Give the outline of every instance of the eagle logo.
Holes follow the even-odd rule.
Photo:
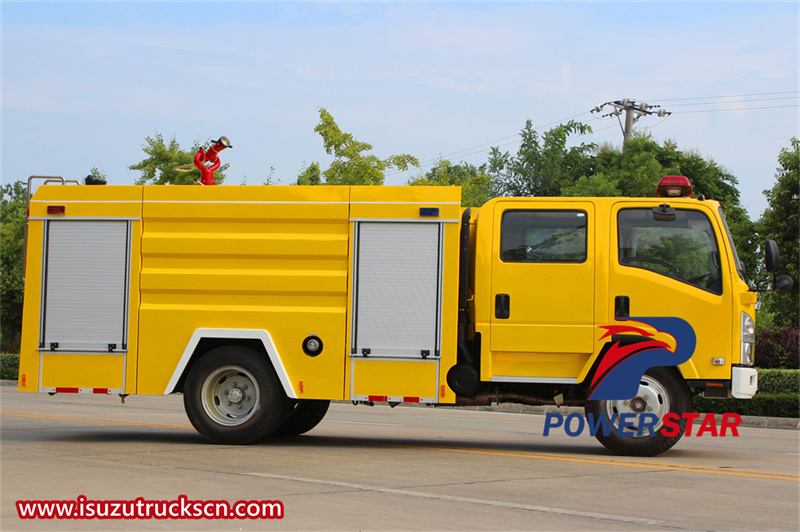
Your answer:
[[[615,341],[600,362],[590,385],[589,400],[619,400],[630,399],[637,394],[642,376],[648,369],[658,366],[677,366],[689,360],[696,349],[696,335],[690,324],[681,318],[673,317],[634,317],[616,321],[623,323],[599,327],[605,331],[600,341],[615,335],[635,336],[640,338],[633,341]]]

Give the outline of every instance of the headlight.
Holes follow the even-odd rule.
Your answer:
[[[746,313],[742,311],[741,318],[741,349],[740,364],[746,366],[752,366],[754,362],[755,325],[753,319]]]

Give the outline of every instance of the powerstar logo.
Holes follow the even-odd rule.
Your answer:
[[[625,342],[618,336],[601,361],[590,384],[589,400],[624,401],[645,406],[645,398],[638,397],[640,384],[646,371],[657,366],[679,366],[690,359],[696,349],[696,335],[690,324],[681,318],[673,317],[640,317],[621,320],[626,323],[599,327],[605,331],[599,341],[618,335],[625,336]],[[601,415],[596,420],[591,412],[587,414],[587,423],[591,437],[601,433],[608,437],[613,427],[617,427],[617,435],[641,437],[646,434],[651,435],[658,429],[666,437],[676,436],[681,430],[679,423],[682,416],[686,421],[685,434],[692,436],[693,421],[698,420],[702,414],[666,412],[660,420],[657,415],[632,408],[640,412],[611,413],[608,417]],[[723,414],[721,427],[718,432],[714,413],[705,415],[696,435],[725,436],[729,428],[732,436],[738,436],[737,428],[741,421],[740,414],[729,413]],[[556,413],[547,413],[543,436],[548,436],[551,429],[562,427],[567,435],[575,437],[584,431],[584,419],[581,414],[573,413],[566,416]]]
[[[599,340],[618,335],[640,336],[643,340],[621,346],[619,341],[614,343],[600,362],[591,384],[589,396],[589,400],[622,400],[632,398],[637,394],[640,381],[646,370],[658,366],[677,366],[689,360],[694,352],[696,345],[696,335],[690,324],[682,319],[674,317],[647,317],[625,320],[634,324],[601,326],[606,332]],[[665,340],[656,340],[654,332],[648,330],[640,325],[648,325],[660,333],[664,333],[671,338],[674,348]]]

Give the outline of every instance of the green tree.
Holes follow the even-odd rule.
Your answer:
[[[0,189],[0,247],[2,251],[0,259],[0,350],[7,352],[18,352],[21,330],[24,287],[22,266],[24,249],[24,234],[26,219],[26,204],[27,184],[21,181],[17,181],[12,184],[4,184]]]
[[[790,275],[795,282],[791,292],[777,292],[770,294],[765,294],[762,301],[767,311],[773,314],[775,325],[800,327],[798,287],[800,283],[798,268],[800,261],[800,245],[798,241],[800,234],[800,153],[800,140],[796,137],[790,140],[791,147],[782,149],[778,157],[779,166],[776,175],[776,181],[772,188],[764,191],[769,205],[758,222],[759,230],[759,237],[762,241],[768,239],[775,240],[779,247],[781,254],[782,273]]]
[[[564,186],[571,184],[580,177],[589,173],[592,158],[587,155],[597,147],[593,144],[583,144],[567,148],[567,141],[570,135],[592,133],[590,126],[573,121],[558,126],[546,132],[541,136],[533,129],[531,120],[527,120],[520,134],[521,143],[515,157],[508,152],[502,153],[498,147],[492,147],[487,167],[487,173],[492,180],[497,195],[508,196],[559,196]]]
[[[299,175],[295,184],[300,185],[321,185],[321,174],[320,167],[318,162],[312,162],[309,166],[304,168]]]
[[[654,197],[658,180],[665,175],[665,169],[658,159],[659,151],[663,148],[649,136],[634,135],[626,142],[624,151],[607,144],[597,151],[595,171],[604,175],[607,180],[615,184],[621,196],[630,197]]]
[[[651,197],[655,195],[658,182],[665,175],[683,175],[688,177],[693,186],[695,198],[701,195],[709,199],[715,199],[721,203],[739,255],[749,276],[754,279],[758,277],[759,259],[757,253],[756,227],[741,204],[735,176],[712,160],[707,160],[694,151],[681,151],[673,140],[668,140],[661,144],[652,139],[650,135],[634,134],[625,145],[625,152],[607,143],[596,150],[595,163],[588,165],[595,173],[581,177],[573,184],[564,188],[562,194],[572,196],[604,196]]]
[[[665,175],[683,175],[689,178],[693,186],[695,196],[703,195],[707,198],[730,204],[738,204],[739,198],[736,178],[712,160],[707,160],[692,150],[680,151],[674,141],[668,140],[661,145],[649,135],[635,133],[627,142],[624,151],[606,143],[597,150],[594,171],[605,175],[608,180],[615,183],[623,196],[634,197],[654,197],[658,181]]]
[[[448,160],[439,160],[434,168],[423,175],[408,181],[408,185],[415,186],[460,186],[462,195],[461,203],[462,207],[478,207],[482,205],[492,197],[491,179],[486,175],[484,166],[477,167],[464,162],[454,165]]]
[[[334,185],[383,185],[386,170],[394,168],[404,171],[411,166],[419,167],[418,159],[408,154],[393,155],[383,159],[371,154],[365,154],[372,149],[372,145],[355,140],[351,133],[343,133],[330,114],[325,108],[320,108],[320,123],[313,129],[323,138],[323,145],[326,153],[335,157],[329,168],[321,173],[325,178],[325,184]]]
[[[573,183],[562,188],[562,195],[574,197],[617,197],[622,195],[622,191],[619,188],[617,180],[611,178],[602,172],[588,176],[581,176]]]
[[[135,184],[163,184],[184,185],[195,184],[200,178],[197,168],[190,172],[182,172],[174,169],[177,167],[193,163],[194,157],[198,150],[206,148],[214,141],[210,139],[203,144],[196,140],[192,149],[188,151],[182,150],[174,135],[167,144],[160,133],[156,132],[153,137],[145,137],[145,144],[141,147],[147,157],[138,163],[128,166],[130,170],[141,171],[141,176]],[[214,179],[217,184],[221,184],[226,177],[224,172],[228,169],[229,165],[225,162],[214,174]]]

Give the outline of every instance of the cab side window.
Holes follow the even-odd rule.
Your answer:
[[[654,272],[717,294],[722,294],[722,282],[719,249],[713,228],[707,216],[701,212],[692,210],[676,209],[675,220],[666,221],[656,220],[651,209],[620,209],[618,216],[619,263],[625,266],[646,269]]]
[[[501,228],[501,260],[505,262],[558,262],[579,263],[587,261],[587,212],[580,210],[508,210],[503,214]]]

